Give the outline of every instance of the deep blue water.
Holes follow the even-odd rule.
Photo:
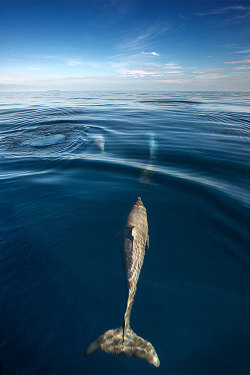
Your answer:
[[[250,93],[200,92],[150,92],[146,93],[78,92],[0,93],[0,99],[0,372],[4,374],[201,374],[250,374],[250,236],[249,232],[250,180]],[[85,357],[84,352],[89,343],[107,330],[121,326],[126,298],[120,250],[123,240],[114,238],[125,223],[128,213],[139,195],[148,211],[150,247],[146,253],[131,317],[132,330],[153,344],[162,363],[158,369],[137,358],[126,359],[99,352],[90,357]]]

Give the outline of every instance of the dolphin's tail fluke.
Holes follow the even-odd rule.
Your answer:
[[[91,343],[88,347],[86,351],[86,355],[90,355],[98,350],[102,350],[106,352],[118,355],[122,355],[125,357],[138,357],[144,359],[155,366],[159,368],[160,363],[159,359],[155,350],[151,343],[138,336],[129,328],[124,333],[124,329],[121,327],[115,330],[110,330],[106,332],[101,336]]]

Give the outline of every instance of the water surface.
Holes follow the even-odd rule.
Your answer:
[[[249,185],[250,93],[200,92],[49,92],[25,93],[0,93],[0,317],[0,367],[4,374],[132,374],[217,374],[226,373],[243,374],[250,372],[249,340],[250,336],[250,286]],[[122,239],[113,239],[124,225],[129,209],[140,195],[148,212],[150,247],[146,253],[131,318],[131,326],[136,333],[151,342],[157,351],[162,365],[157,369],[137,358],[126,359],[99,352],[91,357],[85,357],[84,352],[89,343],[107,330],[121,326],[125,303],[124,279],[120,254]]]

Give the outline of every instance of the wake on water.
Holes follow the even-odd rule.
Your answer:
[[[60,142],[65,139],[65,135],[61,134],[57,134],[55,135],[47,136],[29,139],[22,142],[21,145],[22,146],[42,147],[44,147],[54,145]]]

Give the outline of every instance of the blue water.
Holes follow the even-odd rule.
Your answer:
[[[78,92],[51,91],[31,93],[0,93],[0,100],[0,364],[0,374],[27,374],[237,374],[250,373],[250,236],[249,232],[250,182],[250,93],[236,92],[150,92],[146,93]],[[99,352],[87,358],[84,353],[89,343],[107,330],[121,326],[126,297],[120,252],[122,240],[114,238],[124,224],[128,213],[139,195],[148,211],[150,247],[146,253],[131,317],[131,326],[136,333],[151,342],[157,351],[161,364],[158,369],[137,358],[126,359]]]

